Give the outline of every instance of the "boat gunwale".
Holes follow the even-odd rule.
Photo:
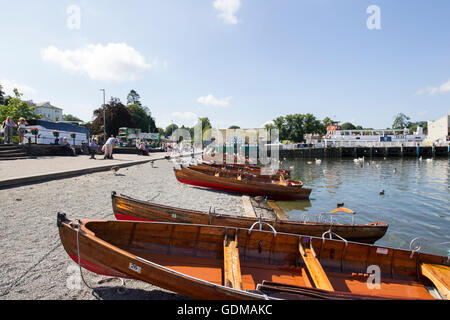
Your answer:
[[[171,210],[175,210],[187,212],[194,214],[199,214],[207,216],[218,216],[226,218],[237,219],[242,220],[246,220],[254,222],[260,221],[265,222],[271,222],[275,224],[290,224],[310,226],[328,226],[332,229],[333,226],[356,227],[383,228],[388,228],[389,224],[385,222],[378,221],[365,224],[342,224],[338,223],[334,224],[328,224],[317,222],[302,221],[273,219],[242,216],[237,217],[230,214],[224,213],[225,214],[213,212],[208,213],[204,211],[174,207],[162,204],[155,203],[143,200],[136,199],[122,194],[118,195],[116,194],[112,194],[112,198],[121,198],[142,204],[143,205],[149,205],[155,207]],[[378,225],[374,224],[377,223]]]

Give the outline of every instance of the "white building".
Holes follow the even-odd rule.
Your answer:
[[[434,121],[428,121],[428,131],[427,140],[429,143],[446,144],[450,141],[450,113],[441,118]]]
[[[33,101],[27,101],[27,102],[30,106],[35,107],[35,109],[34,113],[42,115],[42,119],[44,120],[55,121],[62,121],[63,113],[63,109],[54,106],[50,104],[50,102],[37,103],[37,104],[33,103]]]
[[[358,146],[365,147],[401,146],[399,145],[408,146],[415,146],[418,144],[422,144],[426,137],[423,133],[423,128],[418,127],[416,132],[411,133],[408,129],[388,129],[366,130],[342,130],[337,122],[332,125],[328,126],[326,135],[323,140],[327,146],[342,147],[354,147]]]

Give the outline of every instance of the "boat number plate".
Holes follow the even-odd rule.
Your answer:
[[[388,251],[390,251],[386,248],[377,248],[376,252],[379,254],[384,254],[384,255],[388,254]]]
[[[138,273],[141,273],[141,267],[138,266],[130,262],[129,267],[132,270]]]

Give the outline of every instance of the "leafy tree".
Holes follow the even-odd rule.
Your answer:
[[[236,125],[233,125],[228,128],[229,129],[240,129],[240,127]]]
[[[108,137],[111,135],[117,136],[119,131],[119,127],[132,127],[132,120],[131,115],[129,110],[126,106],[121,103],[120,99],[112,97],[110,101],[106,106],[106,136]],[[92,124],[92,133],[103,133],[103,108],[101,108],[94,110],[93,114],[95,118]]]
[[[5,91],[4,93],[3,88],[1,84],[0,85],[0,105],[6,104],[5,103],[5,97],[4,99]]]
[[[1,121],[5,120],[8,116],[12,116],[13,119],[16,123],[20,117],[27,119],[38,119],[42,118],[42,115],[38,115],[34,113],[35,108],[28,105],[25,101],[21,100],[22,94],[16,89],[14,89],[14,97],[9,96],[6,100],[6,105],[0,106],[0,117]]]
[[[65,121],[82,122],[84,121],[79,118],[71,114],[65,114],[67,115],[63,115],[62,120]]]
[[[316,119],[314,115],[309,113],[307,114],[292,114],[278,117],[273,120],[273,125],[269,124],[265,126],[266,129],[270,129],[275,128],[279,130],[279,138],[281,141],[285,140],[289,140],[295,142],[300,142],[304,140],[304,134],[309,133],[324,133],[326,129],[323,121]]]
[[[129,110],[131,117],[132,121],[132,125],[134,128],[138,128],[142,130],[143,132],[147,132],[151,133],[156,131],[156,125],[154,119],[150,116],[148,107],[144,107],[139,104],[132,104],[127,106]]]
[[[345,122],[347,123],[343,123],[341,126],[341,129],[344,130],[356,130],[356,126],[349,122]]]
[[[404,129],[409,127],[409,123],[410,117],[409,117],[402,113],[399,113],[395,118],[392,127],[392,129]]]
[[[165,131],[165,134],[163,134],[167,137],[170,137],[175,130],[178,129],[178,125],[174,124],[170,124],[169,127],[168,125]]]
[[[127,98],[127,105],[137,105],[142,106],[141,102],[140,101],[140,96],[135,90],[131,90],[128,95]]]
[[[420,121],[418,122],[410,122],[408,126],[408,127],[410,130],[410,132],[415,132],[417,131],[417,127],[419,126],[423,128],[423,132],[426,133],[427,133],[427,125],[428,125],[427,121]]]

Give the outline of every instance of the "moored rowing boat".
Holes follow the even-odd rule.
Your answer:
[[[188,184],[215,189],[242,194],[266,196],[271,199],[278,200],[308,199],[312,189],[304,188],[301,182],[296,183],[281,181],[258,181],[255,179],[248,177],[241,177],[237,176],[236,178],[230,177],[217,176],[213,174],[208,174],[191,169],[187,167],[181,166],[181,169],[174,168],[175,175],[178,181]]]
[[[117,194],[113,191],[112,196],[112,206],[115,217],[119,220],[146,221],[152,221],[214,225],[241,228],[250,228],[252,225],[260,220],[256,218],[223,214],[178,208],[139,200]],[[263,229],[270,230],[269,224],[280,232],[316,236],[320,237],[326,232],[331,231],[336,234],[347,240],[356,242],[373,243],[384,236],[388,228],[388,224],[381,222],[375,222],[367,224],[334,224],[314,222],[307,222],[283,220],[276,220],[262,219],[268,225],[263,225]]]
[[[71,258],[83,267],[100,274],[126,277],[141,280],[171,291],[196,299],[255,299],[280,298],[303,299],[431,299],[444,295],[449,270],[449,261],[447,257],[351,242],[259,230],[177,223],[86,220],[71,221],[63,214],[58,214],[57,223],[62,244]],[[372,275],[376,281],[371,281]]]

